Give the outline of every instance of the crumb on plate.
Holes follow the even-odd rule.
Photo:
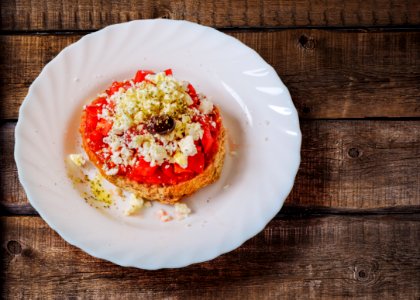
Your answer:
[[[162,222],[168,222],[172,220],[173,219],[171,215],[168,214],[168,212],[162,209],[161,208],[158,212],[158,216]]]
[[[128,216],[132,215],[140,211],[144,206],[144,200],[141,198],[136,197],[136,195],[135,194],[131,194],[130,197],[129,208],[124,211],[124,214]]]
[[[76,166],[81,167],[86,163],[86,161],[82,154],[70,154],[69,157],[70,159]]]
[[[188,217],[191,212],[191,209],[184,203],[177,203],[174,205],[175,209],[176,218],[179,220],[186,219],[184,218]]]

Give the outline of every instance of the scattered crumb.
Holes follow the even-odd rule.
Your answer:
[[[157,212],[158,216],[162,222],[168,222],[172,220],[173,219],[172,216],[169,215],[165,210],[161,209]]]
[[[229,188],[230,186],[231,185],[227,184],[222,188],[225,190]]]
[[[78,77],[74,77],[74,81],[77,82],[81,81],[80,80]]]
[[[76,166],[81,167],[84,165],[85,165],[86,161],[82,154],[70,154],[69,157],[70,159]]]
[[[131,194],[130,197],[130,204],[129,208],[124,211],[124,213],[127,217],[128,216],[132,215],[138,212],[143,208],[144,204],[144,200],[141,198],[137,198],[135,194]]]
[[[145,201],[144,203],[144,207],[147,208],[153,207],[152,206],[152,205],[151,201]]]
[[[176,217],[178,220],[182,220],[186,218],[191,213],[191,209],[184,203],[177,203],[173,206],[175,207],[175,211]]]
[[[103,203],[106,204],[107,209],[113,202],[111,198],[111,194],[106,190],[104,188],[102,184],[102,175],[98,174],[91,180],[89,180],[89,184],[92,195],[95,200]]]
[[[265,123],[267,126],[270,125],[270,121],[266,120]]]
[[[267,137],[265,137],[265,141],[268,141],[270,139]]]
[[[205,221],[204,219],[201,223],[201,227],[205,227],[205,226],[207,223],[206,219]]]
[[[116,187],[115,191],[118,196],[123,197],[123,190],[121,188],[117,187]]]
[[[229,148],[230,152],[235,151],[239,148],[239,146],[229,133],[228,131],[227,134],[227,141]]]
[[[193,226],[189,223],[185,225],[187,226],[185,227],[189,227]]]
[[[237,151],[231,151],[228,153],[232,156],[237,156]]]

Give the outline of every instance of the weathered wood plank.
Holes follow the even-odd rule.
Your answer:
[[[304,295],[309,299],[341,299],[345,298],[362,299],[418,299],[420,295],[418,280],[420,276],[420,214],[407,216],[369,217],[315,217],[300,219],[278,219],[270,222],[264,231],[236,250],[212,261],[194,265],[181,269],[150,271],[121,267],[92,257],[65,242],[38,217],[2,217],[1,266],[0,270],[3,283],[3,297],[12,299],[36,297],[45,298],[77,297],[95,299],[148,299],[152,297],[156,299],[296,299],[298,295]]]
[[[228,32],[233,36],[239,39],[260,53],[263,58],[275,68],[282,79],[289,88],[296,106],[302,118],[352,118],[375,117],[420,117],[420,32],[344,32],[317,30],[285,30],[265,32]],[[79,39],[81,35],[2,35],[0,39],[0,98],[0,119],[17,119],[18,109],[26,94],[29,86],[39,73],[44,65],[54,57],[67,45]]]
[[[285,205],[285,211],[296,208],[307,209],[315,208],[326,209],[334,212],[350,210],[369,211],[388,209],[394,212],[406,212],[407,208],[420,210],[420,172],[418,167],[420,163],[420,121],[357,121],[307,120],[300,123],[303,135],[301,166],[297,176],[294,188]],[[0,165],[2,177],[0,183],[1,199],[0,203],[5,214],[21,213],[25,214],[34,212],[28,202],[24,192],[18,181],[16,168],[13,158],[14,136],[14,123],[6,123],[0,127],[0,149],[3,155],[0,159]]]
[[[98,29],[111,24],[139,19],[160,18],[183,19],[210,26],[223,27],[281,27],[304,26],[394,26],[415,25],[419,24],[420,18],[418,12],[420,8],[419,2],[415,0],[409,0],[397,2],[390,0],[362,0],[332,1],[328,2],[312,0],[296,1],[291,0],[279,1],[272,0],[264,1],[251,0],[207,1],[178,0],[174,1],[167,0],[153,1],[128,0],[120,1],[82,0],[74,1],[64,0],[58,1],[24,0],[2,1],[0,28],[4,30],[87,30]]]

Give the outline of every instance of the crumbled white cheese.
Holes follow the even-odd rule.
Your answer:
[[[183,154],[182,153],[178,151],[178,153],[177,151],[173,157],[173,162],[177,163],[180,166],[185,169],[188,165],[188,157]]]
[[[200,104],[199,109],[203,114],[208,114],[212,112],[213,108],[213,103],[209,100],[205,98],[203,99],[202,99]]]
[[[187,126],[186,127],[186,131],[187,135],[192,136],[192,137],[194,140],[195,141],[201,139],[203,136],[204,131],[203,130],[200,123],[196,122],[185,125]]]
[[[191,212],[191,210],[186,204],[182,203],[177,203],[173,206],[175,206],[175,210],[176,218],[179,220],[185,219]]]
[[[82,154],[70,154],[69,157],[70,159],[76,166],[81,167],[86,163],[86,161]]]
[[[121,152],[117,151],[115,152],[111,155],[111,158],[112,162],[113,162],[118,165],[123,163],[123,160],[120,155],[121,155]]]
[[[111,118],[110,111],[108,109],[104,108],[103,108],[101,113],[99,114],[98,115],[98,119],[104,119],[108,121],[112,119]]]
[[[193,104],[194,103],[192,99],[189,94],[185,94],[185,100],[188,106]]]
[[[114,167],[114,168],[109,169],[105,171],[105,174],[111,176],[115,175],[117,174],[119,170],[118,167]]]
[[[150,146],[148,156],[150,156],[151,160],[151,165],[153,166],[157,164],[158,165],[162,164],[165,160],[169,158],[168,154],[165,148],[162,146],[158,144],[155,143]]]
[[[197,149],[194,143],[194,140],[192,136],[186,136],[185,138],[181,139],[178,143],[179,146],[182,153],[186,156],[192,156],[196,154],[197,153]]]
[[[138,198],[133,194],[131,194],[130,199],[129,206],[130,204],[129,208],[124,211],[124,214],[128,216],[132,215],[138,212],[142,209],[144,205],[144,201],[142,198]]]
[[[111,205],[113,202],[110,192],[105,189],[102,184],[102,179],[103,181],[102,175],[98,174],[91,180],[89,180],[89,184],[91,192],[95,199],[95,200],[103,203],[107,205]]]
[[[197,149],[194,142],[202,139],[204,132],[201,123],[192,121],[193,117],[197,117],[213,112],[213,103],[200,93],[198,96],[201,102],[199,109],[188,107],[194,103],[188,93],[188,82],[176,80],[173,76],[168,76],[163,72],[152,75],[148,74],[145,81],[137,83],[131,81],[129,87],[121,88],[111,96],[107,96],[108,103],[113,103],[113,106],[105,106],[97,117],[104,119],[112,123],[112,127],[103,141],[110,148],[108,153],[103,152],[103,157],[117,166],[116,168],[105,169],[108,175],[118,174],[118,166],[122,165],[126,166],[136,164],[138,155],[152,166],[164,164],[164,162],[177,163],[185,169],[188,164],[188,157],[197,154]],[[170,133],[162,135],[150,133],[146,125],[152,116],[160,115],[169,115],[175,120],[175,127]],[[213,121],[212,126],[217,126]]]

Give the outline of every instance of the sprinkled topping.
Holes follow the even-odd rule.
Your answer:
[[[199,95],[200,104],[198,109],[192,106],[193,100],[189,94],[189,86],[187,82],[177,80],[171,75],[167,75],[163,72],[155,74],[147,74],[144,81],[138,82],[129,81],[119,88],[112,94],[106,97],[106,103],[98,113],[98,123],[103,128],[110,128],[103,140],[105,146],[96,153],[105,159],[104,169],[107,175],[116,175],[120,170],[119,166],[138,166],[138,157],[149,163],[151,167],[165,163],[177,163],[183,168],[188,167],[188,157],[196,155],[197,151],[195,142],[203,138],[204,131],[200,122],[207,115],[213,112],[213,104],[203,95]],[[214,121],[212,126],[216,126]]]
[[[108,177],[115,176],[121,176],[138,183],[152,184],[173,185],[189,180],[204,172],[211,163],[218,152],[220,140],[220,133],[223,128],[219,111],[206,96],[197,92],[191,83],[175,79],[170,69],[160,73],[146,70],[139,70],[132,80],[116,81],[106,90],[98,95],[91,103],[85,106],[80,129],[83,139],[83,145],[90,157],[94,156],[93,163],[101,168],[101,172]]]
[[[113,203],[111,198],[111,194],[106,190],[103,187],[102,182],[102,178],[98,173],[93,179],[89,181],[89,185],[92,193],[96,200],[100,202],[102,202],[109,205]]]
[[[86,163],[86,161],[83,156],[82,154],[70,154],[69,157],[70,159],[76,166],[81,167]]]

